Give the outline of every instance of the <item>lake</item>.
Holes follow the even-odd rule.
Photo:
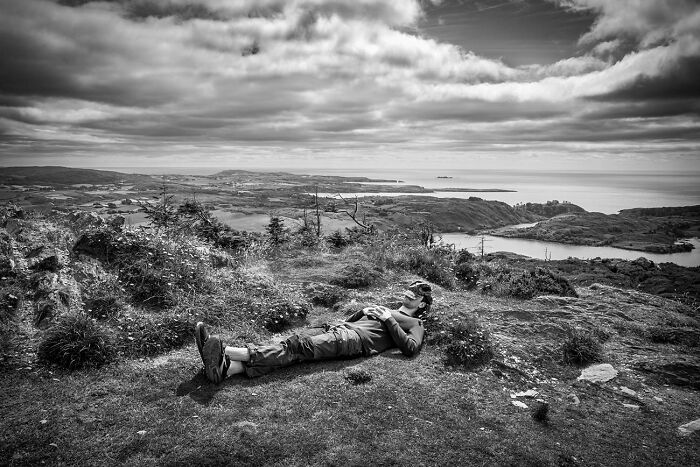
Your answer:
[[[664,254],[659,254],[608,247],[581,246],[526,239],[497,237],[484,234],[484,251],[488,253],[500,251],[511,252],[539,259],[545,259],[545,251],[548,258],[554,260],[561,260],[573,257],[582,259],[601,258],[618,258],[628,260],[634,260],[640,257],[646,258],[656,263],[670,262],[687,267],[700,266],[700,239],[696,238],[688,239],[695,247],[691,252]],[[457,249],[465,249],[476,254],[480,254],[482,236],[459,233],[446,233],[441,235],[444,243],[454,244]]]

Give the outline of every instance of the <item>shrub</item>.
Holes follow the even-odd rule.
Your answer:
[[[596,362],[602,361],[603,352],[601,343],[595,337],[592,332],[579,329],[573,329],[570,335],[562,345],[563,362],[570,364],[584,365]]]
[[[469,369],[474,369],[490,361],[494,353],[490,333],[478,320],[475,316],[464,313],[448,316],[443,312],[434,313],[425,320],[428,334],[428,342],[439,346],[444,354],[445,364],[459,366]]]
[[[89,316],[98,320],[104,320],[113,319],[120,315],[125,306],[121,291],[117,284],[107,281],[101,281],[88,284],[82,289],[82,298],[84,305],[84,309]]]
[[[333,248],[340,249],[344,247],[348,244],[348,239],[344,236],[340,230],[337,230],[331,234],[327,238],[326,236],[326,241],[329,246]]]
[[[130,292],[134,301],[159,308],[170,307],[177,303],[181,294],[209,292],[214,288],[210,280],[211,270],[210,260],[205,249],[198,246],[192,237],[171,238],[164,234],[151,234],[142,230],[124,231],[117,231],[108,227],[102,227],[85,233],[74,246],[75,251],[87,253],[112,265],[117,269],[119,277],[126,290]]]
[[[367,370],[360,368],[351,368],[345,371],[344,378],[354,385],[364,384],[372,380],[371,374]]]
[[[186,313],[169,312],[160,314],[138,314],[121,319],[118,326],[120,332],[119,337],[120,341],[119,346],[120,350],[130,356],[145,356],[158,354],[175,348],[179,348],[193,339],[194,320]]]
[[[330,280],[330,284],[353,289],[371,286],[378,282],[381,276],[381,271],[374,267],[371,267],[363,263],[355,262],[344,267]]]
[[[269,332],[280,332],[290,327],[295,324],[299,324],[305,320],[311,308],[306,301],[289,301],[285,299],[280,299],[270,303],[257,307],[257,321],[265,327]]]
[[[393,265],[412,272],[420,276],[429,281],[447,288],[454,288],[455,282],[453,268],[450,257],[452,253],[450,249],[442,247],[429,248],[421,246],[402,248],[392,261]]]
[[[311,284],[305,288],[305,293],[310,299],[313,304],[327,307],[331,307],[341,301],[345,294],[344,290],[340,287],[324,284],[316,283],[318,284]]]
[[[51,362],[72,370],[84,367],[96,367],[110,362],[116,354],[113,339],[106,329],[101,326],[84,314],[71,314],[60,317],[51,329],[46,332],[38,347],[38,356],[40,360]]]
[[[284,225],[283,221],[280,217],[276,216],[271,216],[269,224],[266,226],[266,230],[270,243],[275,246],[278,246],[288,241],[289,237],[289,231]]]
[[[524,299],[530,299],[539,295],[577,296],[576,292],[567,279],[547,269],[539,267],[531,270],[513,268],[501,262],[494,263],[476,263],[476,267],[465,273],[475,277],[478,271],[477,287],[484,293],[490,293],[500,296],[507,296]]]

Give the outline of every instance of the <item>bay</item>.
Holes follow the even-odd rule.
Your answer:
[[[484,252],[489,253],[501,251],[514,253],[538,259],[545,259],[545,255],[552,260],[562,260],[571,257],[582,259],[605,258],[616,258],[628,260],[634,260],[642,257],[657,263],[671,262],[681,266],[690,267],[700,266],[700,239],[694,238],[686,240],[694,245],[694,249],[689,252],[666,254],[658,254],[617,248],[574,245],[527,239],[498,237],[484,234]],[[443,233],[442,237],[443,243],[454,244],[457,249],[466,249],[472,253],[479,255],[481,251],[481,244],[482,236],[459,233]]]

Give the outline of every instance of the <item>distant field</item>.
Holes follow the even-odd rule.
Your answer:
[[[264,232],[265,228],[270,223],[270,216],[267,214],[250,214],[220,210],[214,210],[210,213],[222,222],[234,229],[255,232]],[[346,228],[355,225],[353,221],[342,219],[335,219],[327,217],[325,212],[321,222],[323,232],[329,233],[339,229],[342,230]],[[293,229],[301,224],[301,220],[280,216],[286,226]]]

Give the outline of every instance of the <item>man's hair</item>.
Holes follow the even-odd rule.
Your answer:
[[[433,300],[432,295],[432,287],[428,283],[418,280],[420,281],[415,281],[409,285],[408,289],[414,293],[414,294],[422,296],[422,301],[425,305],[417,310],[415,317],[421,319],[423,319],[430,311]]]

